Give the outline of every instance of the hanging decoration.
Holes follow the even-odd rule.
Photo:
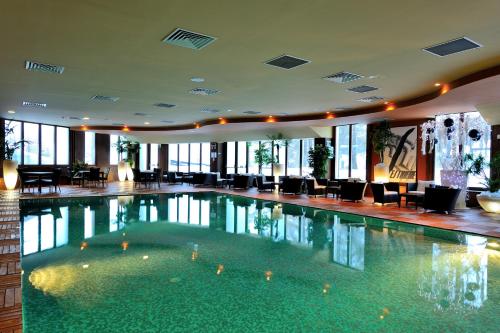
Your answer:
[[[435,120],[429,120],[420,125],[421,129],[421,133],[422,145],[421,150],[423,155],[426,155],[427,152],[432,153],[434,149],[434,145],[437,143],[437,139],[435,136]],[[427,149],[428,146],[428,151]]]

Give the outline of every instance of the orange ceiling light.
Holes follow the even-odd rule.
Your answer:
[[[202,126],[198,123],[194,123],[195,130],[196,129],[198,129]]]
[[[388,103],[385,108],[385,111],[392,111],[396,109],[396,105],[393,103]]]
[[[333,119],[335,118],[334,114],[333,114],[330,112],[326,112],[326,119]]]
[[[126,126],[123,126],[122,131],[128,132],[131,130],[127,127],[129,126],[124,125]]]
[[[226,119],[225,119],[221,117],[217,118],[219,119],[219,124],[223,125],[227,124],[227,123]]]
[[[87,131],[88,129],[89,128],[85,125],[81,125],[81,129],[84,131]]]
[[[440,94],[443,95],[450,91],[451,88],[450,87],[448,84],[444,84],[441,89]]]
[[[271,123],[277,122],[276,121],[276,119],[271,115],[264,121]]]

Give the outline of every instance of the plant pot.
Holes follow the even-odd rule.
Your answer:
[[[3,163],[3,177],[5,185],[7,189],[7,190],[11,190],[15,189],[17,182],[18,177],[17,168],[18,164],[17,161],[11,160],[4,160]]]
[[[120,182],[122,182],[126,180],[127,174],[127,167],[128,163],[125,161],[120,161],[118,164],[117,168],[118,170],[118,178]]]
[[[455,209],[467,209],[466,204],[467,182],[468,176],[466,172],[461,170],[440,170],[441,180],[441,185],[462,189],[456,203]]]
[[[279,182],[279,177],[283,174],[284,166],[283,164],[273,164],[273,173],[275,180],[275,182]]]
[[[374,166],[374,182],[379,183],[385,183],[389,181],[389,167],[383,163],[379,163]]]
[[[476,196],[477,200],[480,205],[486,212],[493,213],[497,214],[500,213],[500,193],[499,191],[495,192],[491,192],[487,191],[489,192],[482,192]]]
[[[133,181],[134,180],[134,176],[132,168],[129,163],[126,163],[126,172],[127,178],[129,181]]]

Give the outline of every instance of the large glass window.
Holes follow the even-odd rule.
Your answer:
[[[55,163],[55,127],[47,125],[41,125],[41,164],[50,165]]]
[[[289,141],[288,147],[287,168],[287,175],[299,176],[300,174],[300,148],[301,140],[297,139],[293,139]]]
[[[246,173],[247,171],[247,164],[246,166],[247,160],[247,145],[245,141],[241,141],[239,143],[238,141],[238,146],[237,167],[237,172],[240,173]]]
[[[312,173],[313,169],[309,166],[308,157],[308,153],[310,149],[310,148],[314,147],[314,139],[303,139],[302,142],[302,172],[301,176],[306,176]]]
[[[272,174],[272,164],[270,163],[271,164],[263,165],[262,170],[262,174],[267,176],[271,176]],[[272,145],[271,141],[261,141],[261,145],[265,145],[270,151],[272,149]]]
[[[95,165],[95,133],[86,131],[85,134],[85,153],[84,157],[85,159],[85,163],[89,164],[90,165]]]
[[[204,172],[210,172],[210,156],[211,150],[209,141],[201,144],[201,171]]]
[[[13,121],[7,121],[6,125],[10,127],[12,129],[12,133],[9,134],[5,139],[12,145],[13,143],[21,141],[22,139],[21,122]],[[17,161],[19,165],[20,163],[21,165],[21,148],[15,151],[13,155],[13,160]]]
[[[39,125],[32,123],[24,123],[24,140],[28,141],[24,145],[24,164],[29,165],[35,165],[39,164]]]
[[[202,146],[198,143],[191,143],[190,146],[190,159],[189,163],[191,172],[196,172],[200,171],[200,146]]]
[[[57,150],[57,164],[60,165],[65,165],[69,164],[69,129],[64,127],[57,127],[56,131],[57,139],[56,152]]]
[[[119,135],[110,135],[110,165],[117,165],[119,161],[119,158],[116,145],[118,142]]]
[[[178,171],[178,145],[176,144],[169,144],[168,149],[168,171],[174,172]]]
[[[236,143],[234,142],[227,142],[226,157],[226,164],[227,174],[231,174],[235,173],[235,161],[236,157],[235,153],[236,151],[235,146],[236,148]]]
[[[352,126],[351,153],[351,161],[350,165],[351,169],[351,177],[356,178],[362,179],[366,179],[366,156],[367,134],[367,126],[364,124],[356,124]]]
[[[349,166],[350,168],[349,153],[350,140],[349,131],[350,125],[343,126],[337,126],[335,130],[336,130],[335,160],[335,179],[344,179],[349,177]]]
[[[255,160],[255,151],[259,149],[259,141],[255,141],[251,142],[248,142],[248,148],[249,152],[248,159],[248,171],[249,173],[258,174],[259,172],[259,167]]]
[[[147,170],[148,168],[148,160],[147,162],[148,154],[148,144],[140,144],[139,159],[139,169],[142,170]]]
[[[189,144],[185,143],[186,144],[179,144],[179,171],[182,172],[188,172],[189,170]]]
[[[159,144],[150,144],[150,165],[151,169],[158,168],[159,166]]]

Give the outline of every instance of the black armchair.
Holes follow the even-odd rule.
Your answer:
[[[233,181],[233,188],[236,189],[248,189],[249,185],[249,176],[247,175],[235,175]]]
[[[273,191],[275,190],[275,186],[274,182],[269,181],[265,181],[264,176],[262,175],[257,175],[256,178],[258,191],[265,191],[269,190]]]
[[[326,195],[326,187],[328,186],[323,185],[319,185],[317,180],[314,178],[307,178],[306,181],[307,193],[309,196]]]
[[[341,182],[340,185],[340,194],[341,200],[347,200],[354,201],[356,202],[364,199],[364,194],[366,189],[367,183],[365,182]]]
[[[462,189],[456,189],[440,187],[431,188],[426,186],[425,191],[423,206],[425,211],[429,210],[443,212],[447,214],[451,213],[454,209],[459,195]]]
[[[281,187],[283,194],[300,194],[302,191],[303,182],[303,178],[284,178]]]
[[[374,203],[380,203],[383,205],[387,203],[397,203],[399,208],[401,203],[401,199],[399,191],[399,183],[384,183],[386,184],[378,183],[372,183],[370,184],[374,199]]]

